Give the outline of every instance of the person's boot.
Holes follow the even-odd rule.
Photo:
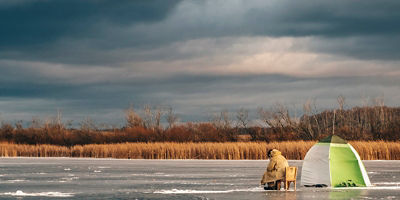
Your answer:
[[[266,190],[274,190],[275,188],[275,184],[274,186],[273,182],[269,182],[271,183],[267,183],[264,188]]]
[[[266,186],[265,185],[264,190],[274,190],[274,188],[269,186]]]

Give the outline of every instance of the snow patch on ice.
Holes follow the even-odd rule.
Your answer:
[[[4,193],[1,195],[12,196],[27,196],[34,197],[38,196],[45,197],[73,197],[74,194],[72,193],[53,192],[46,192],[30,193],[26,193],[20,190],[15,191],[17,192],[10,192]]]
[[[65,177],[63,178],[60,179],[64,181],[70,181],[77,180],[80,178],[78,177]]]
[[[12,183],[19,182],[25,182],[28,180],[20,179],[17,179],[13,180],[7,180],[7,181]]]
[[[207,194],[205,193],[210,194],[214,193],[215,194],[219,193],[223,193],[242,192],[261,192],[265,191],[261,188],[258,187],[254,188],[239,189],[229,190],[221,190],[217,191],[209,190],[181,190],[177,189],[165,190],[159,190],[154,192],[154,193],[163,194]]]
[[[159,173],[155,173],[153,174],[130,174],[133,176],[137,176],[152,177],[170,177],[174,176],[170,174]]]
[[[210,191],[194,190],[185,190],[174,189],[170,190],[164,190],[156,191],[153,193],[166,194],[195,194],[212,193],[229,193],[232,191]]]
[[[30,174],[40,175],[44,175],[48,173],[40,172],[33,172]]]

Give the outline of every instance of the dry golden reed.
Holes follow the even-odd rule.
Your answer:
[[[273,142],[269,143],[261,142],[238,142],[214,143],[210,142],[200,143],[131,143],[109,144],[103,144],[77,145],[72,147],[68,147],[51,145],[28,145],[20,144],[0,143],[0,157],[15,157],[19,156],[28,157],[81,157],[104,158],[119,158],[142,159],[220,159],[229,160],[250,159],[254,160],[261,159],[266,159],[267,150],[272,148],[279,149],[286,158],[295,160],[299,160],[303,159],[308,150],[315,144],[315,141],[287,141],[283,142]],[[400,160],[400,142],[393,142],[375,141],[371,142],[361,141],[354,141],[350,142],[358,152],[362,160]]]

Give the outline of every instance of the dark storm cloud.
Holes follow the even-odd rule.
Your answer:
[[[96,25],[99,23],[108,23],[117,26],[128,26],[137,23],[150,23],[164,19],[171,10],[179,1],[175,0],[170,1],[156,0],[137,1],[123,0],[119,2],[103,0],[98,1],[94,0],[85,1],[75,0],[49,1],[39,0],[26,1],[26,2],[9,5],[0,5],[0,20],[1,30],[0,47],[5,48],[9,48],[34,45],[39,48],[60,38],[67,37],[81,39],[95,35],[97,30]]]
[[[383,34],[384,35],[395,35],[399,33],[400,28],[396,25],[400,15],[397,11],[400,7],[400,2],[396,1],[344,1],[346,0],[331,1],[303,0],[305,1],[282,1],[276,5],[269,7],[263,7],[255,8],[247,13],[248,21],[259,22],[258,33],[266,33],[270,32],[278,36],[283,35],[294,35],[304,36],[313,35],[329,37],[357,36]],[[273,26],[269,26],[272,21]],[[265,21],[268,23],[261,23]]]
[[[396,44],[400,43],[399,35],[400,28],[397,24],[400,18],[400,2],[393,0],[376,1],[372,0],[358,1],[349,1],[345,0],[331,1],[304,0],[300,1],[232,1],[228,2],[216,1],[195,2],[191,1],[164,1],[160,0],[142,1],[80,1],[76,0],[68,1],[50,1],[32,0],[10,5],[0,5],[0,50],[2,58],[47,61],[51,62],[96,64],[107,63],[111,65],[126,61],[134,61],[141,58],[141,51],[152,49],[179,41],[202,38],[249,36],[296,37],[313,36],[319,38],[312,50],[357,57],[365,59],[398,59],[399,49]],[[164,59],[172,56],[174,52],[168,51],[156,59]],[[345,53],[336,49],[348,49]]]
[[[133,45],[142,39],[136,36],[120,38],[118,32],[124,29],[137,24],[150,24],[165,19],[168,15],[179,2],[180,0],[165,1],[161,0],[135,1],[124,0],[119,2],[104,0],[91,0],[87,1],[73,0],[50,1],[40,0],[30,0],[18,3],[8,4],[0,4],[0,46],[1,58],[69,63],[105,63],[113,57],[107,50],[114,49],[122,47],[126,44]]]

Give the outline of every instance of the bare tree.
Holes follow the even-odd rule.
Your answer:
[[[333,123],[332,128],[332,135],[336,134],[335,133],[335,129],[336,119],[336,110],[334,110],[333,119],[332,125]]]
[[[368,107],[369,105],[370,97],[364,96],[362,96],[361,99],[361,103],[363,107]]]
[[[369,117],[368,112],[370,97],[362,96],[362,101],[361,99],[362,106],[360,118],[361,128],[362,133],[366,128],[367,130],[371,125]],[[349,122],[349,127],[353,128],[353,126],[352,125],[354,120],[351,120],[355,117],[352,117],[350,122],[350,119]]]
[[[223,124],[223,128],[226,129],[231,127],[231,120],[229,112],[225,109],[221,111],[221,117]]]
[[[176,123],[177,123],[179,119],[178,117],[173,111],[172,107],[168,107],[167,110],[166,114],[165,118],[166,116],[166,120],[168,123],[168,128],[172,128],[175,124]]]
[[[231,126],[231,121],[229,113],[226,109],[225,109],[218,113],[213,113],[210,120],[213,125],[218,129],[223,129],[230,128]]]
[[[95,130],[97,130],[97,127],[95,123],[90,117],[86,117],[80,124],[81,128],[81,130],[88,132]]]
[[[269,110],[264,109],[263,107],[259,107],[258,109],[257,107],[257,112],[260,120],[264,122],[268,127],[274,128],[276,126],[274,122],[273,124],[273,113]]]
[[[285,133],[294,132],[301,132],[302,130],[299,122],[292,118],[292,116],[290,115],[288,107],[282,104],[278,103],[276,103],[276,104],[267,110],[263,108],[258,108],[258,112],[260,119],[261,120],[269,127],[270,127],[273,132],[277,133],[280,139],[286,138],[285,137]]]
[[[20,130],[24,129],[23,128],[23,121],[21,120],[17,120],[19,121],[15,122],[15,129]]]
[[[32,117],[31,125],[30,127],[34,129],[38,129],[42,127],[42,123],[41,119],[37,116],[33,116],[35,117]]]
[[[133,105],[131,105],[126,111],[125,109],[125,114],[126,126],[129,127],[136,127],[143,126],[143,121],[141,117],[135,111]]]
[[[337,98],[338,103],[340,111],[341,110],[342,111],[344,107],[345,103],[345,97],[341,95],[340,94]]]
[[[376,110],[377,116],[380,122],[380,128],[382,132],[385,127],[386,127],[385,117],[384,102],[384,95],[382,95],[380,96],[375,98]]]
[[[154,115],[154,123],[153,127],[157,129],[159,129],[161,126],[161,118],[163,114],[163,109],[159,106],[157,106],[154,110],[153,117]]]
[[[318,120],[316,115],[317,113],[316,105],[315,104],[315,100],[314,100],[308,99],[310,100],[307,100],[303,107],[304,111],[304,121],[306,124],[307,129],[306,129],[309,136],[314,139],[317,139],[321,131],[320,124]],[[312,123],[314,122],[310,121],[312,120],[316,123],[315,124],[317,130],[315,132]]]
[[[209,121],[212,123],[214,127],[218,129],[222,128],[223,124],[222,126],[222,119],[220,113],[212,113],[209,117]]]
[[[153,124],[153,116],[152,109],[150,105],[145,105],[143,110],[144,112],[143,123],[145,128],[151,128]]]
[[[249,122],[249,118],[248,116],[249,110],[247,109],[241,108],[237,111],[236,115],[236,119],[237,119],[240,126],[246,129]]]
[[[71,129],[73,124],[73,120],[67,120],[65,124],[66,129]]]
[[[332,134],[335,134],[335,127],[336,123],[343,124],[345,124],[342,121],[344,117],[343,114],[344,112],[345,98],[343,95],[339,95],[337,98],[337,100],[339,107],[339,111],[338,115],[335,108],[332,122]]]
[[[275,128],[279,128],[281,129],[287,127],[295,126],[295,121],[293,121],[289,113],[289,111],[287,107],[281,104],[277,103],[277,104],[269,109],[268,110],[261,107],[258,108],[258,113],[260,120],[264,122],[268,127]]]
[[[309,116],[312,115],[312,108],[311,103],[312,105],[312,100],[308,99],[304,105],[303,106],[304,114]]]
[[[385,105],[384,102],[384,95],[382,95],[380,96],[375,98],[375,105],[381,107],[383,107]]]
[[[159,129],[161,126],[161,119],[163,115],[163,109],[159,106],[152,108],[152,106],[148,105],[146,105],[145,104],[143,112],[144,111],[143,123],[146,128]]]
[[[63,123],[62,122],[62,113],[60,109],[57,109],[57,115],[55,119],[54,118],[54,123],[57,129],[60,130],[64,129],[65,127]]]
[[[285,105],[279,103],[275,105],[275,119],[279,124],[282,128],[287,127],[293,129],[295,128],[296,124],[295,122],[290,115],[289,110]]]

